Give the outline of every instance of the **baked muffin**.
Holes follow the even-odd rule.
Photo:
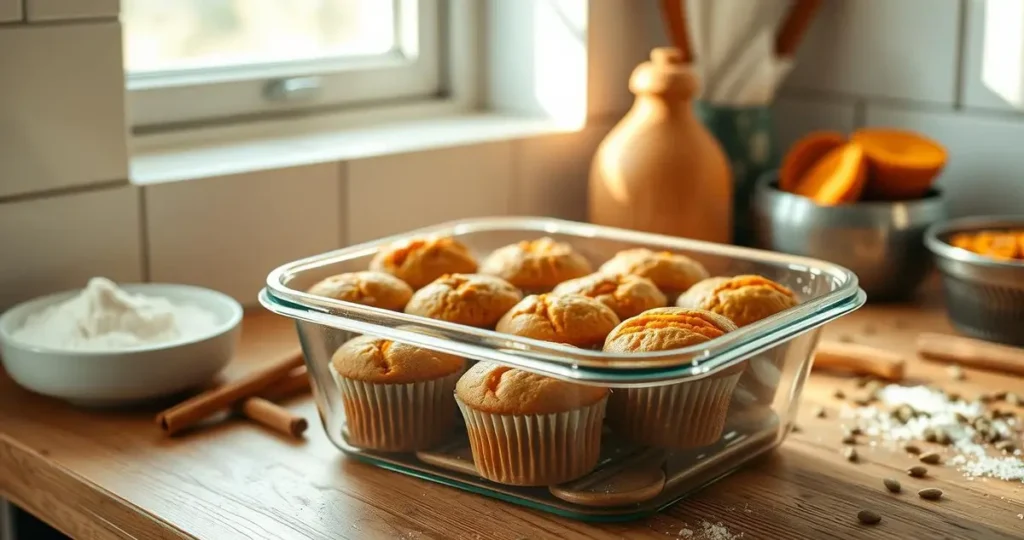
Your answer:
[[[579,294],[596,299],[613,310],[620,319],[625,319],[639,314],[646,310],[666,306],[667,300],[664,294],[647,278],[630,274],[605,274],[600,272],[564,282],[555,287],[553,294]]]
[[[370,262],[370,269],[391,274],[403,280],[415,290],[424,286],[445,274],[462,273],[474,273],[477,269],[477,263],[467,248],[452,237],[431,237],[427,238],[400,241],[381,249]]]
[[[574,384],[490,362],[480,362],[468,370],[458,381],[455,392],[456,400],[465,420],[476,467],[482,477],[499,483],[526,486],[554,485],[581,477],[593,470],[599,458],[601,432],[608,392],[606,388]]]
[[[600,346],[610,331],[619,323],[619,319],[611,309],[595,299],[580,295],[566,295],[543,294],[528,296],[508,311],[497,323],[496,331],[546,341],[568,344],[580,347],[591,347]]]
[[[339,274],[329,277],[315,284],[307,291],[311,294],[400,312],[406,305],[412,296],[413,292],[410,286],[400,279],[387,273],[371,271],[364,271]]]
[[[455,423],[455,405],[452,396],[456,382],[464,369],[465,361],[460,357],[368,336],[361,336],[345,342],[333,355],[329,369],[340,390],[347,423],[348,442],[357,447],[383,451],[410,452],[429,448],[441,442],[452,433]]]
[[[632,274],[650,279],[667,297],[669,303],[674,303],[677,297],[698,282],[709,276],[707,270],[698,262],[686,256],[665,251],[657,252],[644,248],[633,248],[619,252],[599,268],[601,272],[616,274]]]
[[[493,328],[500,318],[522,299],[520,291],[507,282],[497,277],[480,274],[449,274],[441,277],[416,292],[406,307],[406,313],[482,328]]]
[[[722,435],[732,394],[745,367],[740,363],[697,380],[674,384],[639,388],[617,389],[613,391],[608,407],[608,421],[613,430],[628,439],[639,444],[677,449],[686,449],[706,446],[717,442]],[[625,320],[608,335],[604,348],[606,352],[624,353],[672,350],[707,342],[738,328],[725,317],[707,311],[668,307],[650,310],[638,316]]]
[[[566,243],[558,242],[547,236],[536,240],[523,241],[500,248],[491,253],[481,264],[480,272],[497,276],[528,293],[547,292],[561,282],[583,276],[592,272],[592,267],[588,260]]]
[[[748,325],[795,306],[799,304],[793,291],[773,281],[758,275],[741,275],[730,278],[717,277],[707,279],[695,285],[678,299],[677,305],[683,307],[703,309],[717,313],[727,317],[740,327]]]

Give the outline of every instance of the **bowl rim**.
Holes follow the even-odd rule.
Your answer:
[[[859,201],[834,205],[822,205],[807,197],[786,191],[781,190],[778,186],[778,178],[779,170],[775,169],[765,173],[758,179],[756,188],[762,192],[777,197],[800,201],[823,211],[850,211],[858,209],[865,210],[883,210],[888,211],[897,206],[912,206],[917,207],[933,205],[944,205],[946,201],[944,190],[936,186],[932,185],[923,197],[913,199],[888,201],[884,200],[877,200]]]
[[[973,231],[988,228],[1004,228],[1017,227],[1024,228],[1024,215],[1004,214],[995,215],[968,216],[941,221],[930,226],[925,233],[925,244],[934,255],[951,260],[993,268],[1016,269],[1024,269],[1024,260],[1018,261],[1014,260],[1010,261],[997,259],[972,252],[952,245],[940,238],[940,236],[958,232]]]
[[[138,294],[140,289],[170,288],[205,296],[229,308],[231,314],[226,321],[213,327],[207,332],[193,336],[170,341],[125,348],[102,350],[73,350],[64,348],[32,344],[15,338],[13,334],[13,321],[41,311],[46,308],[80,293],[84,288],[70,289],[40,296],[18,303],[0,314],[0,343],[38,354],[64,355],[68,357],[85,358],[109,358],[113,356],[127,356],[182,347],[217,338],[229,333],[241,324],[244,314],[244,308],[237,300],[219,291],[194,285],[158,282],[140,282],[136,283],[117,283],[117,287]]]

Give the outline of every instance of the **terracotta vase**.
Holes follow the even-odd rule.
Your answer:
[[[589,182],[589,218],[592,223],[729,244],[732,239],[732,178],[728,162],[721,147],[695,114],[693,100],[698,92],[699,80],[676,48],[657,48],[652,51],[650,60],[634,69],[629,85],[636,98],[632,107],[601,143],[593,159]]]

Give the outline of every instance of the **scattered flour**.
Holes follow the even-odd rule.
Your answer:
[[[163,343],[203,334],[217,325],[217,317],[212,313],[196,306],[175,304],[164,298],[130,294],[120,289],[110,280],[103,278],[93,278],[82,292],[73,298],[29,316],[22,327],[13,332],[14,338],[27,344],[74,351],[91,351],[120,350]]]
[[[703,534],[703,538],[709,540],[738,540],[743,537],[743,533],[735,535],[725,526],[720,522],[714,524],[707,521],[701,521],[701,531]]]

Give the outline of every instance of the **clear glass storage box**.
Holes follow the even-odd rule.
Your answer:
[[[852,272],[830,263],[776,253],[545,218],[492,218],[465,220],[417,230],[285,264],[270,274],[259,301],[269,310],[294,319],[313,384],[314,394],[321,420],[330,440],[346,454],[383,468],[568,517],[593,521],[631,520],[657,512],[780,444],[791,427],[822,325],[863,306],[866,297]],[[330,275],[365,270],[378,250],[398,240],[448,235],[462,243],[480,260],[499,247],[545,236],[570,244],[596,267],[621,250],[638,247],[684,254],[702,263],[713,277],[756,273],[793,289],[801,303],[795,307],[702,344],[669,351],[617,354],[520,337],[308,294],[306,289]],[[461,357],[469,364],[480,360],[493,362],[580,385],[610,388],[611,395],[701,385],[736,372],[739,378],[724,402],[725,428],[714,443],[694,448],[659,448],[637,445],[606,426],[598,426],[600,440],[595,469],[582,477],[551,486],[514,486],[485,480],[474,465],[466,426],[456,407],[448,404],[456,418],[451,432],[433,446],[414,452],[386,452],[358,447],[351,442],[337,374],[330,368],[332,356],[343,343],[362,335]],[[544,435],[531,431],[528,437],[539,437],[540,443],[512,441],[510,446],[544,444]],[[554,416],[544,429],[560,430]]]

